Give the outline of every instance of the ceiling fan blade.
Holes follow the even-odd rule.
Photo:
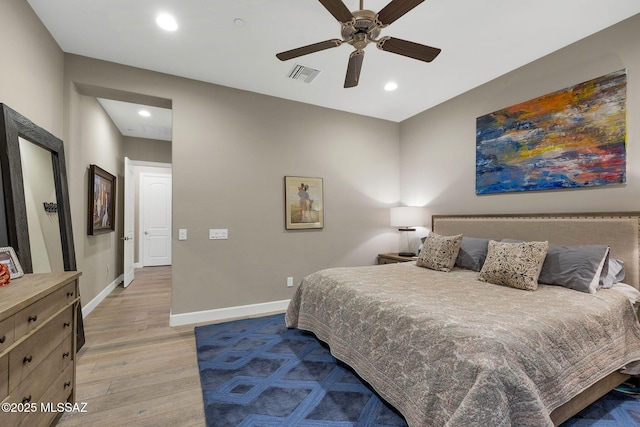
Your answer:
[[[312,53],[336,47],[342,45],[342,40],[336,39],[331,39],[290,50],[276,54],[276,57],[282,61],[284,61]]]
[[[349,60],[345,79],[344,88],[349,88],[357,86],[359,82],[359,78],[363,61],[364,55],[364,50],[357,50],[350,53]]]
[[[349,22],[353,19],[353,15],[346,6],[341,0],[319,0],[322,5],[340,22],[343,23]]]
[[[428,46],[404,40],[391,37],[384,37],[377,43],[377,47],[385,51],[401,55],[426,62],[430,62],[438,56],[441,51],[441,49]]]
[[[392,23],[417,6],[425,0],[393,0],[385,6],[378,14],[378,18],[381,23],[386,26]]]

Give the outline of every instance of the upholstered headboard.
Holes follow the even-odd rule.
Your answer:
[[[640,212],[624,213],[551,214],[481,215],[432,215],[432,231],[442,235],[462,234],[466,236],[497,239],[510,238],[530,241],[535,240],[545,240],[558,245],[572,245],[605,244],[610,246],[610,257],[624,260],[626,274],[624,282],[640,289],[640,259],[639,244]]]

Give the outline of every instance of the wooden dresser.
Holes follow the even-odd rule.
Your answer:
[[[0,288],[0,399],[2,406],[0,413],[0,426],[48,426],[54,423],[65,410],[75,402],[75,381],[77,306],[79,302],[79,272],[65,272],[63,273],[27,274],[20,278],[12,280],[10,284]]]

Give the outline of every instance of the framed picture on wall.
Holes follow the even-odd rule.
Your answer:
[[[323,186],[323,179],[319,178],[295,176],[285,176],[285,225],[287,230],[300,229],[322,229],[324,225]]]
[[[96,165],[90,165],[89,172],[89,183],[88,187],[89,191],[88,200],[88,224],[87,235],[95,235],[110,232],[115,230],[115,215],[116,177],[112,175]]]

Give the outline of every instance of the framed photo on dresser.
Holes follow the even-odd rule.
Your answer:
[[[0,247],[0,264],[5,264],[9,271],[11,279],[17,278],[23,276],[23,270],[21,266],[15,251],[12,247]]]

